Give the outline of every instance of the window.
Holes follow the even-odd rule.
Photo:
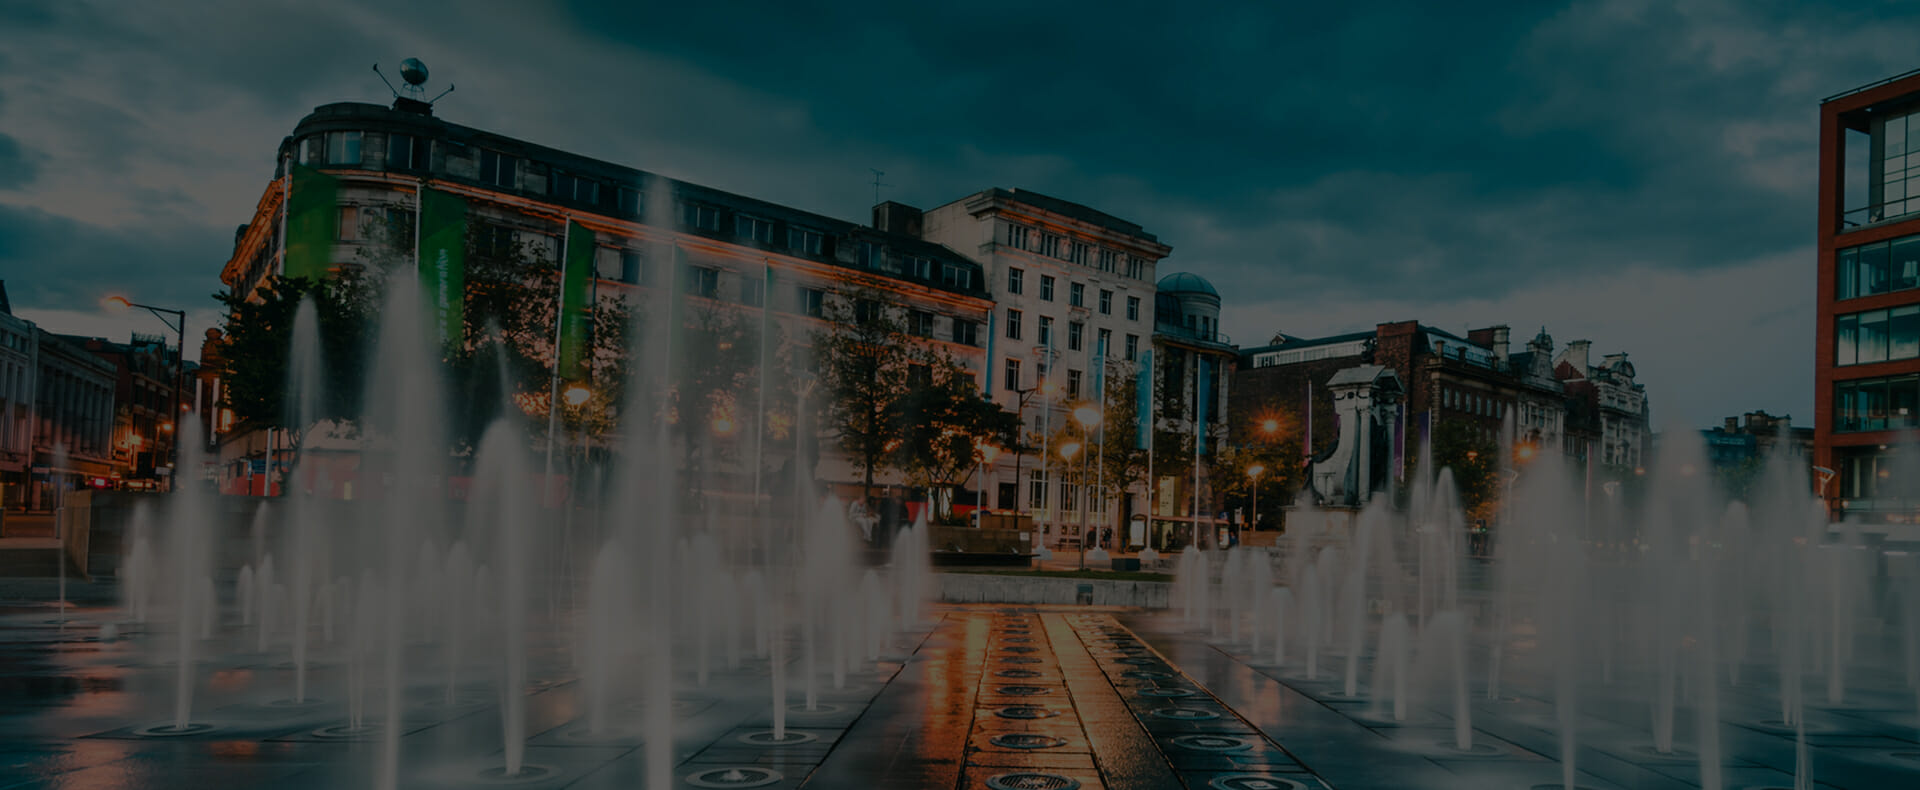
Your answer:
[[[1140,309],[1141,301],[1139,297],[1129,296],[1126,302],[1126,316],[1128,321],[1138,321],[1140,316]]]
[[[1051,348],[1052,342],[1053,318],[1046,316],[1041,316],[1039,319],[1037,341],[1040,346]]]
[[[360,209],[355,206],[340,206],[338,210],[337,233],[337,240],[344,242],[361,240]]]
[[[772,244],[774,231],[773,223],[768,220],[743,214],[735,214],[735,235],[744,239],[763,244]]]
[[[1040,297],[1043,301],[1054,302],[1055,278],[1049,275],[1041,275],[1040,282]]]
[[[797,291],[797,311],[803,315],[816,318],[824,317],[824,306],[825,292],[819,289],[803,287],[799,287]]]
[[[914,363],[909,365],[907,373],[907,381],[911,387],[924,387],[932,382],[932,370],[930,365]]]
[[[1043,470],[1036,470],[1031,473],[1029,481],[1029,496],[1028,507],[1036,509],[1043,509],[1047,507],[1048,492],[1049,487]]]
[[[623,250],[619,252],[620,268],[620,281],[629,284],[640,284],[643,280],[643,264],[641,256],[637,251]]]
[[[1112,315],[1113,292],[1109,290],[1103,289],[1099,291],[1098,302],[1098,310],[1100,314],[1107,315]]]
[[[1886,310],[1869,311],[1836,317],[1835,365],[1863,364],[1920,357],[1920,306],[1909,306]]]
[[[1098,330],[1098,341],[1095,347],[1096,352],[1102,355],[1106,355],[1111,354],[1111,330],[1102,328]]]
[[[362,163],[362,145],[363,133],[359,131],[346,131],[326,133],[327,153],[326,162],[330,165],[358,165]]]
[[[688,295],[710,298],[717,298],[719,272],[715,269],[690,265],[684,267],[682,271],[683,281],[683,292]]]
[[[503,225],[485,223],[475,233],[474,250],[476,255],[489,258],[506,258],[512,255],[515,235],[513,230]]]
[[[554,170],[552,196],[556,199],[584,205],[594,206],[599,204],[599,183],[561,170]]]
[[[1129,334],[1125,336],[1125,358],[1130,361],[1136,361],[1139,359],[1138,354],[1139,335]]]
[[[1080,322],[1069,322],[1068,337],[1068,346],[1069,350],[1076,351],[1081,350],[1083,346],[1084,323]]]
[[[1074,242],[1071,246],[1071,251],[1069,256],[1069,260],[1074,263],[1085,265],[1089,264],[1091,260],[1091,253],[1092,249],[1090,245],[1084,243]]]
[[[744,305],[752,307],[760,307],[764,305],[765,289],[765,283],[762,277],[743,277],[741,281],[740,302]]]
[[[1083,283],[1070,283],[1069,300],[1070,307],[1085,307],[1084,303],[1085,287]]]
[[[916,336],[928,338],[934,337],[934,315],[930,312],[918,310],[909,310],[908,328],[910,333]]]
[[[1040,244],[1038,252],[1043,255],[1058,258],[1063,256],[1062,243],[1061,237],[1052,234],[1042,233],[1040,237]]]
[[[621,186],[617,191],[617,210],[622,216],[638,217],[644,212],[644,194],[635,189]]]
[[[960,265],[947,264],[943,268],[942,284],[949,287],[966,290],[972,287],[972,270]]]
[[[1846,299],[1912,289],[1920,286],[1920,235],[1901,238],[1842,250],[1836,252],[1836,299]],[[1914,208],[1920,209],[1920,171],[1916,171]]]
[[[1009,223],[1007,227],[1007,244],[1016,249],[1027,250],[1029,241],[1029,227]]]
[[[516,181],[517,159],[486,149],[480,149],[478,179],[482,184],[508,189],[514,188]]]
[[[1067,384],[1068,397],[1072,398],[1076,398],[1080,397],[1081,389],[1082,371],[1075,369],[1068,370],[1068,386]]]
[[[1016,340],[1021,339],[1022,331],[1022,311],[1009,308],[1006,312],[1006,338]]]
[[[383,228],[387,242],[392,245],[410,249],[415,246],[415,212],[409,208],[390,207],[384,210],[385,227]]]
[[[1004,390],[1016,392],[1020,389],[1021,359],[1009,357],[1004,360],[1005,376]]]
[[[715,207],[692,202],[682,202],[682,224],[693,229],[709,231],[718,231],[720,226],[720,211]]]
[[[876,322],[884,318],[884,307],[879,301],[865,299],[860,299],[855,302],[855,319],[857,323],[865,324]]]
[[[394,170],[426,171],[430,169],[431,157],[431,139],[399,134],[389,134],[387,157],[387,169]]]
[[[1136,256],[1128,256],[1127,276],[1136,279],[1146,279],[1146,261]]]
[[[1911,375],[1886,378],[1844,381],[1835,383],[1834,431],[1839,432],[1871,431],[1920,427],[1920,378]]]
[[[976,322],[956,318],[952,320],[954,325],[953,336],[953,341],[959,344],[969,346],[978,346],[978,326]]]
[[[882,252],[879,246],[871,242],[863,241],[857,244],[855,250],[856,263],[862,268],[873,270],[881,268],[882,259]]]
[[[908,270],[911,276],[923,280],[932,280],[934,262],[928,258],[917,256],[909,256],[908,261]]]
[[[1111,273],[1116,271],[1117,263],[1120,254],[1112,250],[1101,249],[1098,255],[1098,267],[1100,271]]]
[[[800,254],[818,256],[823,254],[824,244],[824,234],[819,231],[807,228],[789,226],[788,247],[791,251]]]
[[[1024,271],[1019,268],[1009,268],[1008,272],[1007,287],[1008,294],[1020,295],[1023,291],[1024,281]]]

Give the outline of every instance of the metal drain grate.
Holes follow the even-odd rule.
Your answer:
[[[1023,654],[1037,652],[1039,648],[1030,646],[1011,646],[1002,648],[1004,652],[1017,653]]]
[[[1052,748],[1065,745],[1069,742],[1064,738],[1034,733],[1004,733],[988,739],[991,744],[1005,748],[1024,749],[1037,749]]]
[[[1307,790],[1308,786],[1298,781],[1262,774],[1232,774],[1214,778],[1207,785],[1213,790]]]
[[[1194,734],[1174,737],[1171,742],[1184,748],[1200,751],[1221,752],[1243,751],[1252,748],[1253,742],[1244,739],[1230,736],[1206,734]]]
[[[739,766],[708,769],[686,776],[687,783],[700,788],[748,788],[769,785],[780,781],[784,778],[782,774],[772,769],[750,766]]]
[[[1157,659],[1145,657],[1130,657],[1118,659],[1116,663],[1135,666],[1142,666],[1153,665],[1159,663]]]
[[[1042,672],[1036,670],[1020,669],[1006,669],[995,672],[997,676],[1009,678],[1034,678],[1042,676]]]
[[[1015,705],[1001,708],[995,712],[997,716],[1010,719],[1037,719],[1054,717],[1060,715],[1059,712],[1041,707],[1030,705]]]
[[[1219,714],[1208,710],[1187,708],[1164,708],[1152,711],[1151,715],[1159,718],[1180,721],[1201,721],[1219,719]]]
[[[1018,656],[1012,656],[1008,657],[1003,657],[999,659],[1001,663],[1008,664],[1034,664],[1041,663],[1042,659],[1036,657]]]
[[[997,693],[1014,696],[1036,696],[1050,693],[1051,689],[1039,686],[1011,685],[1009,686],[1001,686],[996,689]]]
[[[1190,689],[1173,688],[1149,688],[1140,690],[1140,694],[1144,696],[1170,698],[1191,696],[1195,693]]]
[[[1000,640],[1006,643],[1029,643],[1032,641],[1030,637],[1022,636],[1010,636]]]
[[[1120,674],[1124,678],[1139,680],[1160,680],[1169,679],[1173,677],[1171,673],[1149,670],[1129,670]]]
[[[993,790],[1077,790],[1082,785],[1079,781],[1065,776],[1036,772],[1017,772],[988,777],[987,786]]]

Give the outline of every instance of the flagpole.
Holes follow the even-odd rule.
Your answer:
[[[1097,434],[1100,453],[1096,466],[1096,481],[1100,486],[1096,489],[1102,509],[1102,518],[1108,520],[1110,527],[1110,518],[1105,510],[1106,500],[1104,489],[1104,446],[1106,422],[1106,345],[1104,339],[1097,340],[1097,376],[1098,384],[1100,421]],[[1084,545],[1087,536],[1083,535],[1082,540]]]
[[[1201,380],[1204,375],[1204,358],[1196,352],[1194,370],[1194,392],[1193,407],[1194,441],[1193,467],[1194,483],[1191,496],[1192,510],[1192,537],[1194,547],[1199,547],[1201,476],[1201,457],[1203,450],[1202,440],[1203,434],[1200,419]]]
[[[542,504],[547,506],[552,492],[553,461],[555,445],[558,431],[561,346],[564,322],[566,273],[568,262],[572,220],[570,214],[563,215],[562,242],[559,277],[556,284],[555,315],[549,395],[549,409],[548,430],[545,454],[545,473],[543,479]]]
[[[768,384],[768,355],[770,335],[770,323],[773,275],[770,259],[764,263],[761,303],[759,354],[759,376],[754,434],[753,483],[753,496],[750,507],[758,511],[761,492],[764,436],[764,425],[766,421],[766,395]],[[762,536],[765,550],[770,561],[770,532]]]
[[[1147,459],[1146,502],[1148,530],[1143,539],[1151,546],[1154,494],[1157,483],[1154,474],[1155,435],[1157,431],[1157,410],[1158,402],[1154,392],[1157,381],[1153,368],[1153,354],[1150,346],[1145,360],[1147,395],[1147,435],[1146,439]]]

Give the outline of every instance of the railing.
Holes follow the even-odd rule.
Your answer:
[[[1853,95],[1903,79],[1916,74],[1920,74],[1920,69],[1916,69],[1892,76],[1832,95],[1821,100],[1822,105],[1838,99]]]
[[[1914,201],[1899,201],[1890,203],[1871,204],[1867,206],[1844,211],[1841,218],[1842,230],[1863,227],[1883,222],[1899,219],[1920,213],[1920,206]],[[1887,206],[1900,206],[1898,212],[1889,214],[1887,210]]]

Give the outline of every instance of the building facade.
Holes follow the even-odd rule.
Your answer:
[[[1140,504],[1151,509],[1149,544],[1163,549],[1195,542],[1211,548],[1221,543],[1219,531],[1228,521],[1219,514],[1221,503],[1209,474],[1210,461],[1229,447],[1252,423],[1231,421],[1229,401],[1238,362],[1238,350],[1219,328],[1222,299],[1216,288],[1204,278],[1188,273],[1172,273],[1160,279],[1156,285],[1151,381],[1156,383],[1154,420],[1156,437],[1179,437],[1195,462],[1188,468],[1154,468],[1149,501]]]
[[[1870,523],[1912,522],[1917,509],[1897,492],[1880,490],[1894,463],[1901,433],[1920,426],[1920,73],[1912,72],[1827,98],[1820,107],[1817,227],[1814,464],[1830,479],[1820,489],[1834,515],[1858,515]]]
[[[1377,324],[1375,329],[1315,339],[1276,335],[1272,344],[1242,351],[1230,405],[1237,425],[1277,414],[1296,415],[1305,436],[1307,453],[1323,459],[1337,443],[1336,414],[1324,388],[1337,372],[1362,365],[1379,365],[1393,372],[1405,388],[1391,460],[1391,480],[1403,482],[1417,462],[1420,445],[1440,423],[1464,424],[1490,442],[1510,438],[1515,453],[1558,452],[1576,462],[1639,464],[1649,439],[1647,397],[1624,353],[1610,356],[1598,367],[1588,364],[1589,341],[1573,341],[1556,354],[1554,339],[1543,329],[1515,353],[1507,326],[1470,330],[1465,337],[1412,321]]]
[[[26,506],[32,472],[33,436],[36,424],[34,416],[38,348],[36,327],[30,322],[12,314],[4,283],[0,280],[0,508],[20,508]]]
[[[296,170],[316,171],[330,180],[324,199],[333,201],[335,238],[323,251],[328,269],[367,265],[392,247],[384,231],[412,232],[423,189],[463,199],[475,253],[483,256],[515,250],[548,261],[560,260],[570,222],[591,230],[594,247],[591,292],[598,303],[623,302],[644,315],[651,308],[662,316],[668,299],[684,300],[682,316],[736,314],[744,324],[757,324],[766,310],[772,332],[803,348],[824,324],[828,300],[856,290],[872,294],[902,313],[915,333],[943,346],[982,380],[989,375],[985,348],[992,307],[981,265],[940,245],[909,235],[872,228],[522,141],[441,120],[424,103],[401,99],[393,107],[349,102],[318,107],[279,145],[279,167],[222,271],[222,281],[235,293],[252,294],[273,275],[287,274],[286,226],[290,205],[301,201]],[[259,436],[230,436],[221,440],[229,490],[254,490],[233,480],[261,468],[273,444]],[[829,456],[820,461],[819,476],[840,482],[854,479],[847,461]],[[249,432],[223,415],[214,421],[216,430]],[[218,379],[207,378],[198,386],[218,392]]]
[[[34,431],[32,442],[32,482],[27,505],[37,510],[54,506],[60,487],[107,486],[115,473],[112,452],[117,376],[113,364],[92,354],[85,347],[35,327],[37,355],[35,380]]]
[[[116,487],[144,490],[167,489],[172,473],[173,451],[177,426],[172,411],[191,402],[175,393],[182,378],[176,366],[176,350],[168,346],[163,335],[134,333],[125,344],[95,337],[61,336],[63,340],[80,347],[112,365],[115,372],[114,409],[111,450]]]
[[[996,403],[1020,415],[1040,454],[1051,457],[1057,449],[1054,436],[1068,443],[1077,430],[1074,411],[1101,398],[1093,388],[1096,366],[1105,363],[1104,377],[1131,376],[1143,352],[1152,347],[1155,329],[1155,269],[1172,249],[1139,225],[1089,207],[1026,190],[991,188],[925,211],[891,202],[876,208],[876,226],[916,236],[967,255],[984,269],[995,312],[991,323],[989,388]],[[1029,511],[1050,538],[1076,534],[1080,522],[1119,533],[1131,513],[1144,512],[1143,486],[1117,501],[1085,495],[1059,473],[1050,478],[1044,460],[1017,455],[992,464],[982,489],[999,509]]]

